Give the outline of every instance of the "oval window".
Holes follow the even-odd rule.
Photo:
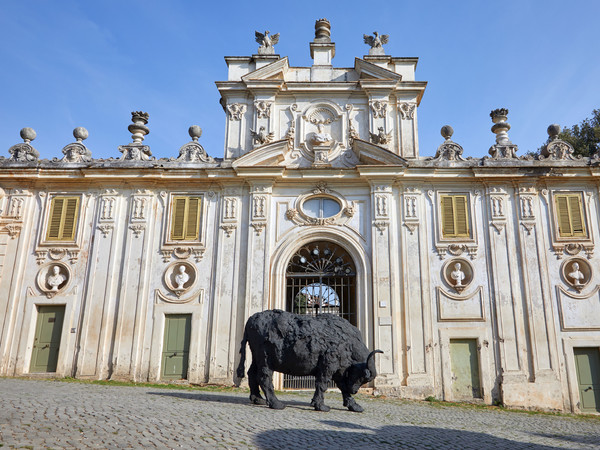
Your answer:
[[[341,209],[341,205],[337,201],[327,197],[314,197],[307,200],[303,203],[302,207],[305,213],[309,216],[319,218],[326,218],[331,217],[339,213]]]

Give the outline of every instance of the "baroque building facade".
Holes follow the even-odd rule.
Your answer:
[[[11,147],[0,165],[0,376],[73,376],[78,378],[152,381],[184,378],[193,383],[233,383],[245,320],[255,312],[276,308],[306,314],[329,312],[341,315],[359,328],[368,347],[385,352],[377,357],[378,376],[373,387],[382,392],[412,398],[434,397],[579,412],[600,411],[600,279],[594,242],[599,235],[599,158],[576,158],[570,145],[557,139],[558,126],[549,127],[550,140],[538,158],[521,156],[508,136],[507,109],[492,110],[494,142],[485,158],[465,157],[461,146],[451,140],[452,127],[442,127],[443,141],[434,156],[419,156],[417,111],[427,83],[414,79],[418,58],[390,57],[382,50],[388,36],[364,36],[371,51],[349,68],[334,68],[335,45],[331,40],[329,23],[323,19],[316,22],[311,67],[294,67],[273,51],[280,36],[257,33],[258,53],[248,57],[226,57],[228,78],[217,83],[226,117],[225,155],[215,160],[199,144],[200,127],[190,127],[191,141],[180,148],[178,157],[156,159],[144,142],[149,116],[142,112],[132,112],[132,143],[120,146],[120,158],[94,159],[84,143],[88,131],[77,127],[74,142],[62,150],[64,157],[41,161],[32,143],[36,132],[26,128],[20,132],[24,142]],[[279,388],[298,388],[311,381],[280,376]]]

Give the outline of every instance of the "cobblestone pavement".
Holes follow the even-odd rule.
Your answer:
[[[147,448],[258,448],[262,449],[363,448],[448,448],[457,449],[478,448],[600,448],[600,419],[527,414],[514,412],[443,406],[439,404],[359,397],[365,412],[361,414],[349,412],[342,406],[340,393],[327,393],[327,403],[333,408],[327,413],[314,411],[310,406],[311,393],[284,393],[279,396],[288,405],[284,411],[249,404],[246,393],[179,390],[131,386],[127,387],[19,379],[0,379],[0,446],[23,448]]]

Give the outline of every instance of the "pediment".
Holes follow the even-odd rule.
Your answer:
[[[392,80],[397,82],[401,81],[402,77],[401,75],[389,70],[368,62],[359,58],[355,58],[355,70],[358,74],[361,80],[385,80],[387,81]]]
[[[286,74],[289,69],[289,64],[288,57],[285,57],[254,71],[242,76],[242,81],[273,80],[284,80]]]
[[[259,147],[243,155],[232,162],[232,168],[259,166],[278,166],[285,159],[285,155],[288,150],[288,140],[284,139]]]
[[[363,165],[393,165],[406,167],[408,164],[406,160],[398,155],[378,145],[359,139],[354,139],[353,144],[353,151]]]

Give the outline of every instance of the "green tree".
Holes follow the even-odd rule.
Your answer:
[[[600,109],[595,109],[592,113],[591,117],[585,119],[579,124],[574,125],[570,128],[565,128],[559,133],[558,138],[572,145],[574,149],[574,155],[591,156],[600,151]],[[544,144],[548,144],[549,140]],[[541,147],[537,153],[539,154]]]

